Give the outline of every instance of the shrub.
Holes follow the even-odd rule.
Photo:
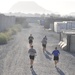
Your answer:
[[[11,28],[12,34],[13,35],[17,33],[17,32],[21,31],[21,26],[19,25],[15,25]]]
[[[0,44],[6,44],[7,42],[7,35],[3,34],[5,33],[0,33]]]
[[[9,41],[7,40],[10,40],[12,35],[16,34],[17,32],[21,31],[21,26],[19,25],[14,25],[14,26],[5,31],[1,33],[0,34],[0,46],[1,44],[5,44]]]

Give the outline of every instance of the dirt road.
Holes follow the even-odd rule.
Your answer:
[[[60,58],[59,63],[57,68],[55,68],[54,63],[52,58],[54,57],[51,54],[55,46],[57,46],[59,41],[58,36],[59,35],[53,32],[47,31],[49,30],[44,30],[42,26],[34,24],[31,24],[31,27],[26,29],[24,29],[16,35],[14,36],[14,40],[10,41],[7,45],[1,46],[0,47],[0,75],[75,75],[75,56],[74,56],[71,54],[67,52],[60,50]],[[30,68],[30,64],[29,60],[28,51],[29,47],[28,38],[31,33],[32,33],[34,37],[34,41],[33,43],[35,50],[36,48],[37,54],[37,55],[35,59],[34,65],[34,69],[32,71]],[[42,38],[46,35],[48,39],[47,50],[45,53],[43,53],[41,43]],[[58,49],[60,49],[59,46]]]

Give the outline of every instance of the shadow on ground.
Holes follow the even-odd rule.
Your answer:
[[[60,68],[56,67],[55,67],[57,71],[60,75],[65,75],[65,74]]]
[[[51,60],[53,58],[50,57],[51,53],[47,51],[45,51],[44,54],[47,59]]]
[[[46,53],[49,55],[53,55],[48,51],[46,49]]]
[[[35,69],[31,69],[31,71],[32,75],[37,75],[35,71],[33,70]]]

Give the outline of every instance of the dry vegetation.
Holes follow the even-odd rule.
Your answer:
[[[19,25],[15,25],[4,32],[1,32],[0,35],[0,44],[6,44],[11,38],[13,34],[14,36],[17,32],[21,31],[21,25],[17,24]]]

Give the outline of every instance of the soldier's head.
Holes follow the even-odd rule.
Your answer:
[[[55,47],[55,50],[57,50],[57,47]]]

